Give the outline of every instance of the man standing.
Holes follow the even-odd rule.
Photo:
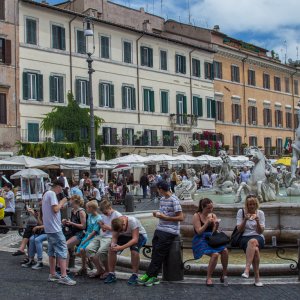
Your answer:
[[[144,199],[147,198],[147,188],[149,184],[149,181],[146,173],[144,173],[140,179],[140,186],[142,187],[143,191],[143,197]]]
[[[249,171],[247,166],[245,166],[244,165],[243,170],[240,174],[240,183],[244,182],[247,183],[250,177],[251,176],[250,171]]]
[[[157,185],[158,192],[162,195],[160,202],[160,207],[158,212],[153,212],[153,216],[159,219],[159,222],[154,234],[152,241],[152,256],[150,264],[147,271],[143,276],[138,279],[138,284],[147,286],[151,286],[154,284],[160,284],[157,276],[162,266],[163,261],[168,254],[173,241],[180,233],[180,224],[179,222],[184,220],[181,206],[179,200],[176,196],[171,193],[168,183],[164,181],[160,181]]]
[[[67,266],[66,265],[67,261],[67,257],[68,251],[65,237],[62,231],[61,220],[61,215],[60,211],[64,206],[67,201],[66,197],[59,202],[58,203],[57,195],[62,193],[63,188],[63,184],[60,180],[55,180],[52,184],[52,189],[44,194],[42,201],[42,206],[44,229],[47,235],[48,243],[48,251],[50,270],[48,281],[57,281],[62,284],[69,285],[75,285],[76,281],[72,280],[66,273]],[[61,276],[55,272],[56,260],[57,258],[61,272]]]
[[[5,213],[4,218],[9,217],[10,217],[10,225],[13,225],[13,217],[15,213],[15,196],[13,191],[12,190],[12,184],[6,182],[3,187],[4,192],[5,205],[6,207],[4,211],[5,211]],[[3,230],[6,232],[6,234],[9,230],[8,228]]]

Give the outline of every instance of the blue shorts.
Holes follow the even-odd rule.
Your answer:
[[[130,246],[130,250],[133,251],[135,251],[139,253],[140,249],[146,244],[147,240],[147,236],[145,235],[139,234],[139,239],[137,244]],[[120,246],[124,245],[129,242],[132,238],[131,236],[127,236],[121,235],[118,237],[117,244]]]
[[[63,259],[67,259],[68,251],[66,241],[66,239],[62,231],[61,232],[51,233],[47,233],[48,247],[48,256],[51,257],[55,257]]]
[[[240,245],[239,243],[240,248],[244,250],[245,253],[248,245],[248,241],[252,239],[256,239],[257,240],[259,245],[259,249],[265,248],[264,247],[265,242],[264,239],[259,235],[254,235],[250,236],[242,236],[241,240],[240,241]]]

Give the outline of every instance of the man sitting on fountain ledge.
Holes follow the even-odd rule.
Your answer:
[[[149,267],[145,274],[138,279],[138,284],[140,285],[151,286],[155,284],[160,284],[157,276],[165,258],[169,253],[173,240],[179,235],[180,231],[180,224],[179,222],[184,220],[184,218],[179,200],[170,190],[170,187],[168,183],[164,181],[157,182],[157,186],[158,192],[163,196],[160,200],[160,206],[159,211],[153,212],[153,216],[159,219],[159,222],[154,234],[152,241],[152,258]]]

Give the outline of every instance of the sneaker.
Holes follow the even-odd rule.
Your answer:
[[[150,277],[145,283],[144,285],[148,287],[153,286],[151,285],[156,285],[160,284],[160,282],[158,278],[156,277]]]
[[[130,278],[128,279],[127,284],[130,285],[135,285],[139,282],[137,282],[138,280],[138,276],[136,274],[132,274]]]
[[[60,277],[60,280],[59,278],[58,283],[66,285],[72,286],[76,285],[76,281],[72,280],[69,276],[64,276],[66,277]]]
[[[56,275],[49,274],[48,281],[53,282],[59,281],[61,278],[61,276],[57,273],[54,274]]]
[[[150,277],[146,274],[143,275],[137,279],[137,284],[140,285],[144,285],[147,281],[149,278]]]
[[[31,260],[28,262],[20,265],[25,268],[30,268],[37,263],[33,260]]]
[[[259,282],[255,282],[254,285],[257,287],[263,287],[264,286],[262,282],[258,281]]]
[[[111,273],[110,272],[104,281],[104,283],[107,283],[108,284],[116,282],[117,278],[116,278],[115,274]]]
[[[38,262],[34,265],[30,268],[34,270],[39,270],[43,268],[43,264],[40,260],[40,262]]]

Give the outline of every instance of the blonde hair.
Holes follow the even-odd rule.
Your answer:
[[[87,201],[86,206],[87,208],[91,208],[95,210],[99,209],[98,208],[98,202],[96,200],[92,200],[88,202]]]
[[[113,219],[111,222],[111,226],[113,231],[118,232],[120,232],[122,230],[123,226],[123,220],[119,218],[115,218],[117,219]]]
[[[245,201],[245,209],[247,212],[248,208],[248,203],[250,200],[248,199],[255,200],[256,204],[256,210],[260,209],[259,208],[260,204],[256,195],[247,195]]]
[[[100,206],[100,208],[99,206],[101,212],[103,212],[112,208],[111,202],[110,202],[107,200],[103,200],[102,202],[101,200]]]
[[[84,200],[78,195],[73,195],[71,198],[71,199],[73,202],[81,207],[85,206],[84,205]]]

